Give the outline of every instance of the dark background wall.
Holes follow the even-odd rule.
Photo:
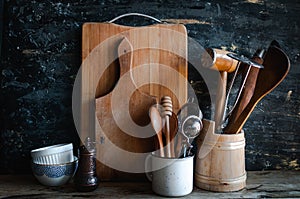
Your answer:
[[[6,0],[1,12],[3,31],[0,73],[0,105],[1,109],[0,122],[0,173],[30,173],[30,149],[63,142],[73,142],[77,147],[78,137],[72,120],[71,99],[73,82],[81,63],[81,27],[84,22],[103,22],[109,20],[118,15],[130,12],[138,12],[148,14],[157,18],[183,18],[199,20],[204,23],[192,24],[187,24],[188,35],[196,40],[205,47],[225,47],[229,50],[251,56],[258,47],[267,47],[274,38],[278,41],[291,60],[291,70],[282,84],[260,102],[246,124],[244,129],[246,133],[247,144],[246,149],[246,162],[247,170],[281,169],[299,169],[300,139],[300,57],[300,22],[299,18],[300,4],[298,0],[287,1],[283,0],[254,0],[236,1],[232,0],[220,1],[186,1],[156,0],[152,1],[116,0],[57,1],[53,0],[41,1],[15,0]],[[209,100],[203,100],[207,94],[203,93],[203,80],[191,67],[189,79],[199,95],[201,109],[208,115],[211,110]],[[136,17],[119,21],[128,25],[144,25],[152,22]]]

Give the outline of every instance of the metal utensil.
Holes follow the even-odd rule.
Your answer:
[[[201,110],[200,109],[198,104],[194,103],[194,98],[190,97],[192,98],[188,98],[187,102],[181,107],[177,113],[177,116],[179,124],[182,124],[182,121],[186,118],[191,115],[194,115],[198,117],[202,120],[203,116],[203,114]]]
[[[187,151],[187,147],[188,145],[187,140],[183,133],[182,127],[184,122],[189,116],[193,116],[198,117],[200,121],[202,120],[203,116],[202,112],[200,109],[198,104],[194,103],[194,98],[188,98],[187,102],[181,107],[177,113],[178,124],[178,128],[179,134],[177,135],[177,139],[176,152],[175,152],[177,157],[179,157],[183,154],[186,155]]]
[[[187,154],[189,154],[192,147],[192,143],[193,139],[197,137],[200,133],[201,129],[203,128],[203,124],[200,118],[194,115],[190,115],[192,116],[189,116],[183,121],[182,126],[182,134],[185,136],[186,140],[183,144],[183,157],[186,157]],[[189,151],[188,153],[186,152]]]

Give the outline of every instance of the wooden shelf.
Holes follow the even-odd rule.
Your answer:
[[[78,192],[74,189],[74,185],[71,183],[61,187],[47,187],[39,184],[32,175],[0,175],[0,198],[28,198],[32,199],[37,198],[41,199],[48,198],[60,198],[64,199],[73,198],[149,198],[155,198],[159,197],[152,192],[150,182],[127,183],[107,182],[101,182],[99,186],[95,191],[86,193]],[[215,193],[202,190],[195,187],[192,193],[187,198],[201,198],[199,197],[208,198],[268,198],[272,197],[287,198],[296,198],[300,197],[300,171],[263,171],[261,172],[253,171],[248,172],[247,185],[245,189],[238,192],[226,193]]]

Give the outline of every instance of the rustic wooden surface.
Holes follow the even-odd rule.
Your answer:
[[[81,34],[83,22],[103,22],[111,19],[118,15],[130,12],[140,12],[169,21],[185,21],[188,35],[205,47],[224,48],[250,57],[257,48],[267,46],[274,38],[278,41],[291,60],[291,69],[285,80],[270,94],[260,102],[245,125],[246,147],[246,169],[251,170],[284,169],[299,170],[300,142],[300,66],[300,20],[299,15],[300,5],[299,0],[247,0],[243,1],[233,0],[189,1],[182,0],[172,1],[155,0],[151,1],[115,0],[58,1],[52,0],[43,1],[11,0],[1,0],[4,4],[3,15],[3,33],[0,69],[0,173],[30,173],[30,150],[35,148],[62,142],[71,142],[78,145],[78,137],[73,122],[71,106],[71,97],[74,80],[81,63]],[[200,106],[206,118],[210,119],[211,107],[210,100],[202,80],[198,73],[191,67],[189,71],[189,79],[199,98]],[[123,19],[120,23],[130,25],[148,25],[154,22],[142,20],[138,17]]]
[[[51,198],[60,198],[64,199],[73,198],[150,198],[160,198],[151,191],[151,183],[100,183],[99,187],[94,192],[83,193],[77,192],[74,188],[73,184],[71,183],[62,187],[46,187],[41,185],[30,175],[0,175],[0,199],[11,198],[29,199],[39,198],[37,199]],[[256,172],[252,171],[248,173],[247,185],[246,188],[238,192],[226,193],[218,193],[205,191],[195,187],[192,193],[184,198],[255,198],[296,198],[300,197],[300,173],[296,171],[272,171]]]

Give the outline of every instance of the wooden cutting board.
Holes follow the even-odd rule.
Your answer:
[[[113,165],[125,165],[129,168],[139,165],[144,168],[144,156],[135,159],[135,154],[146,154],[154,150],[154,131],[150,133],[141,131],[132,135],[119,126],[131,120],[137,125],[137,129],[148,126],[150,122],[148,114],[149,107],[163,96],[168,95],[172,97],[175,112],[187,101],[187,36],[185,26],[178,24],[160,24],[142,27],[133,27],[117,25],[112,23],[84,23],[82,34],[82,45],[81,102],[81,113],[80,136],[83,140],[87,135],[96,138],[97,154],[97,173],[101,180],[134,181],[145,179],[145,175],[138,169],[138,173],[121,171]],[[133,48],[124,57],[119,59],[119,45],[125,37]],[[124,154],[119,151],[129,152]]]

